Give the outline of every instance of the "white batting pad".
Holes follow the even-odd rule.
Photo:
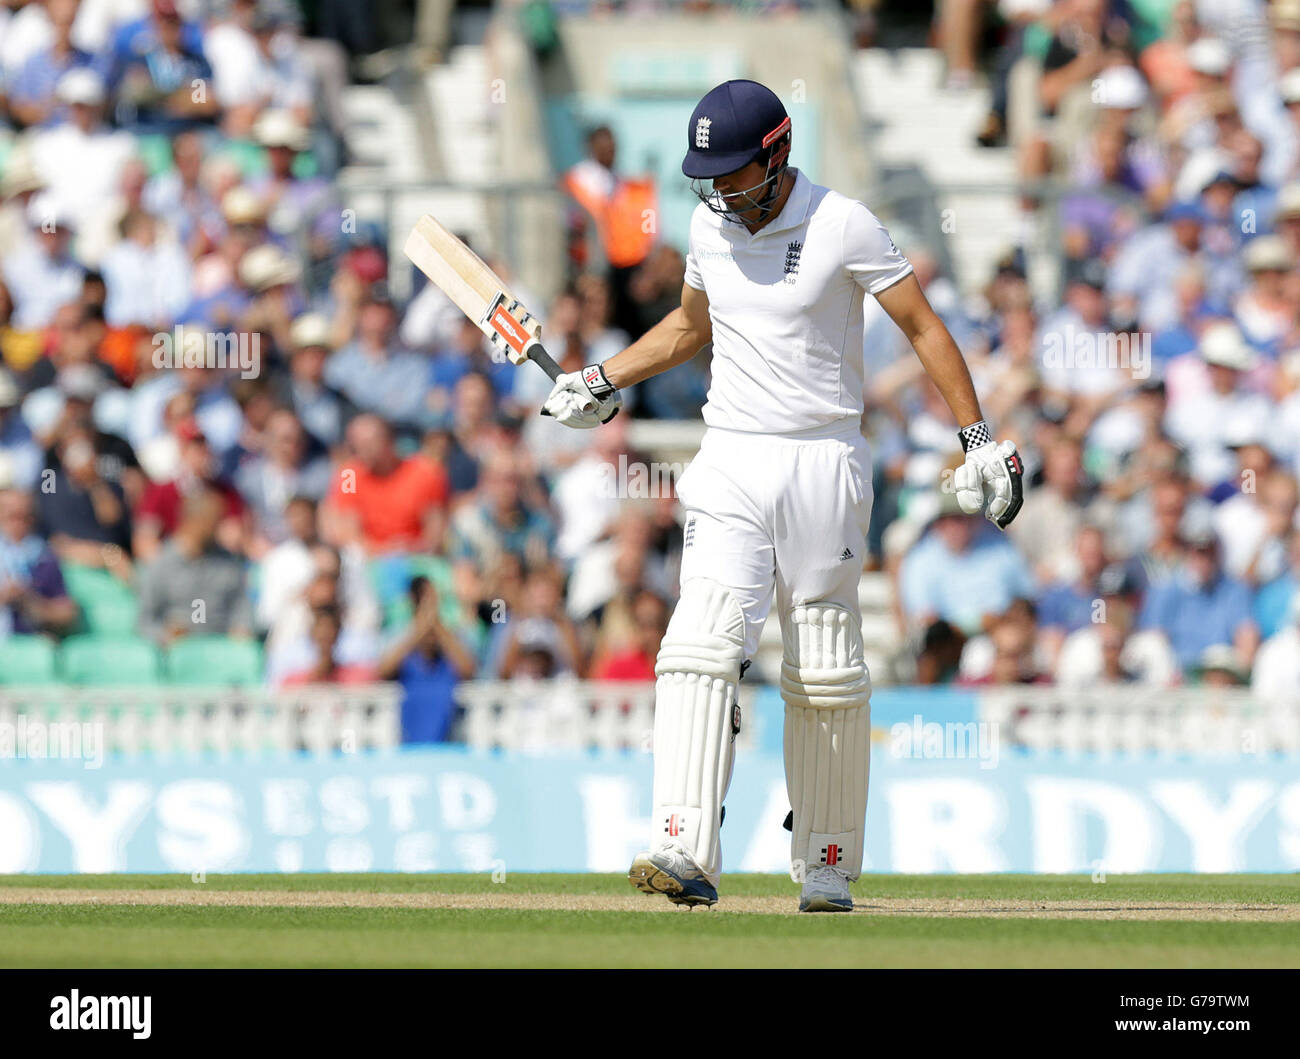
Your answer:
[[[856,879],[862,866],[870,745],[870,677],[864,663],[860,619],[843,606],[823,603],[793,608],[783,621],[784,656],[780,686],[786,706],[784,744],[787,787],[793,811],[792,863],[796,866],[832,865]]]
[[[716,886],[721,868],[719,830],[723,800],[729,785],[734,761],[734,740],[741,724],[736,691],[743,659],[744,620],[740,605],[728,589],[710,580],[696,578],[686,581],[658,653],[654,739],[654,807],[652,849],[675,842],[688,852]]]

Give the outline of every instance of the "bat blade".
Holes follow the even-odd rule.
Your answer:
[[[406,256],[468,316],[516,364],[534,360],[555,380],[561,371],[539,343],[540,325],[517,300],[500,277],[467,246],[429,214],[417,221],[404,246]]]

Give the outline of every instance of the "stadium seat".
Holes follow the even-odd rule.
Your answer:
[[[177,641],[168,649],[166,657],[166,672],[169,683],[192,685],[227,685],[252,686],[260,683],[264,670],[263,650],[257,642],[250,640],[198,636]]]
[[[72,563],[64,563],[61,567],[67,592],[80,606],[86,631],[99,636],[119,636],[131,634],[136,627],[137,601],[131,589],[108,571]]]
[[[94,634],[105,636],[123,635],[136,627],[138,615],[138,605],[134,596],[127,595],[123,597],[107,597],[82,604],[82,615],[87,630]]]
[[[0,684],[17,685],[32,685],[56,683],[55,650],[51,641],[41,636],[25,636],[19,635],[0,640]]]
[[[169,171],[173,165],[172,142],[170,136],[159,134],[138,136],[136,143],[137,155],[145,164],[151,177]]]
[[[61,652],[61,668],[65,679],[72,683],[112,685],[158,684],[160,672],[159,652],[151,642],[135,636],[104,636],[87,634],[70,637],[63,645]]]

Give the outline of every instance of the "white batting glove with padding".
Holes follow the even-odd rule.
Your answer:
[[[590,429],[607,422],[617,414],[622,405],[622,398],[618,391],[608,380],[600,364],[585,366],[580,372],[562,374],[556,379],[553,389],[543,405],[542,414],[551,416],[564,425],[579,429]]]
[[[965,461],[954,473],[953,483],[959,506],[966,514],[978,514],[982,511],[994,525],[1003,530],[1013,521],[1023,505],[1023,464],[1014,444],[1008,440],[994,445],[987,423],[980,421],[961,430],[959,436],[965,451]]]

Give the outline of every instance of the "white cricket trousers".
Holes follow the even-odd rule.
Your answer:
[[[794,607],[817,602],[835,603],[860,616],[858,592],[873,497],[870,448],[856,421],[804,435],[759,434],[714,428],[707,430],[699,452],[677,483],[677,493],[686,511],[681,582],[697,577],[708,578],[732,590],[745,618],[745,658],[752,659],[774,598],[782,622]]]

